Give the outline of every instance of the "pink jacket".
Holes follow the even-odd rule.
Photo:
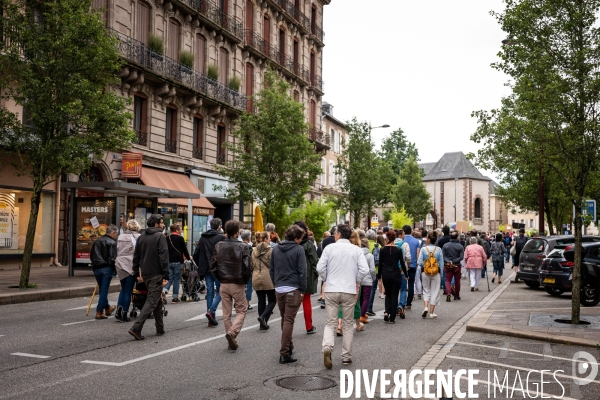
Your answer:
[[[478,244],[472,244],[467,246],[465,250],[464,257],[466,264],[466,269],[473,269],[482,268],[487,259],[485,252],[482,246]]]

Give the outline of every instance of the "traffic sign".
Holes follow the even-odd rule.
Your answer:
[[[586,200],[586,204],[582,208],[581,212],[582,216],[582,218],[586,216],[586,215],[590,215],[591,217],[591,221],[596,221],[596,200]],[[573,209],[573,215],[575,215],[575,206]]]

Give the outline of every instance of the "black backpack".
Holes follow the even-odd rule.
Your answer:
[[[519,253],[521,252],[528,240],[528,238],[519,236],[517,239],[515,244],[516,248],[516,252]]]
[[[377,267],[379,265],[380,247],[378,243],[375,243],[375,245],[372,254],[374,258],[374,263]]]

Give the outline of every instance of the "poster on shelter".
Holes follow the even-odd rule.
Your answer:
[[[91,265],[90,254],[93,243],[100,237],[106,234],[108,225],[116,223],[116,217],[115,202],[114,198],[96,198],[91,200],[85,199],[76,199],[75,208],[75,228],[76,226],[75,264],[86,264]]]

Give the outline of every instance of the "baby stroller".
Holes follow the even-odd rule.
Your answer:
[[[141,311],[147,299],[148,293],[147,288],[143,282],[136,282],[135,287],[132,293],[132,302],[133,306],[129,316],[133,318],[138,316],[138,311]],[[166,299],[161,295],[162,311],[163,316],[167,316],[168,312],[165,308]],[[152,319],[154,315],[150,314],[149,318]]]
[[[205,285],[203,281],[200,277],[198,272],[198,268],[196,264],[193,260],[189,260],[184,263],[185,270],[182,274],[182,278],[181,282],[182,288],[182,295],[181,300],[186,302],[188,298],[196,302],[200,300],[199,294],[205,289]]]

